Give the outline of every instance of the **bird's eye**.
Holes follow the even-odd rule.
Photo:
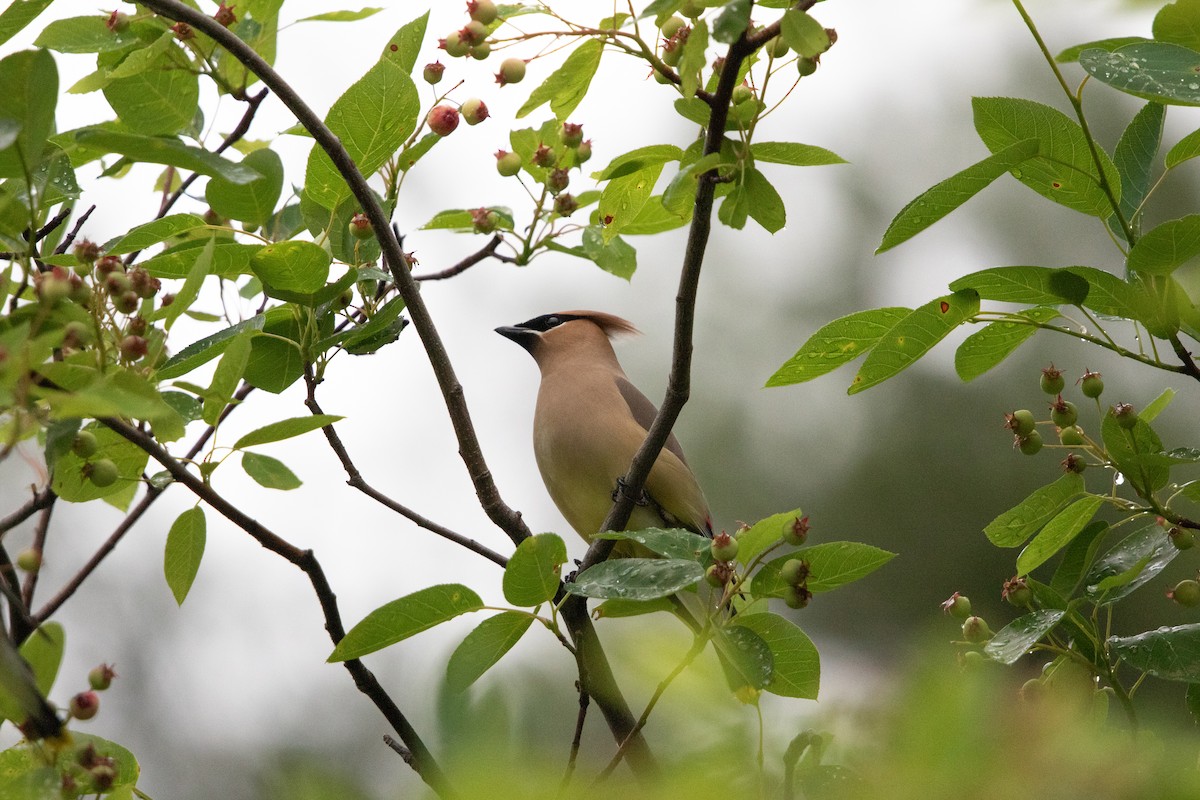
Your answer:
[[[546,317],[545,324],[547,329],[555,327],[561,324],[562,320],[557,316],[552,316]]]

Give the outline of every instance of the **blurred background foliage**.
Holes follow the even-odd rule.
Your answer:
[[[1051,362],[1075,377],[1088,368],[1104,372],[1108,397],[1143,405],[1168,385],[1182,391],[1157,426],[1167,446],[1195,446],[1200,392],[1178,380],[1041,333],[1000,368],[967,385],[952,373],[953,340],[885,386],[848,399],[849,368],[803,386],[764,390],[763,381],[822,323],[862,308],[922,303],[959,275],[989,266],[1082,264],[1116,270],[1122,262],[1098,222],[1037,199],[1005,179],[915,241],[877,258],[872,254],[892,216],[914,195],[985,154],[971,127],[969,97],[1004,94],[1064,105],[1031,40],[1008,2],[823,2],[814,13],[840,37],[818,71],[770,122],[792,138],[831,148],[851,164],[778,174],[790,224],[781,232],[715,230],[699,298],[693,395],[677,429],[723,528],[800,505],[813,521],[812,542],[849,538],[897,551],[900,556],[869,580],[794,614],[823,652],[822,702],[763,703],[768,732],[782,742],[808,727],[834,733],[827,760],[852,767],[866,784],[862,797],[1194,797],[1193,743],[1169,725],[1185,725],[1178,686],[1147,685],[1167,732],[1136,738],[1053,713],[1028,715],[1011,701],[1031,667],[989,668],[980,683],[954,663],[956,624],[940,616],[937,604],[957,589],[998,629],[1015,614],[999,600],[1016,555],[987,545],[982,526],[1058,473],[1051,450],[1029,459],[1012,450],[1002,413],[1043,403],[1037,372]],[[68,630],[67,657],[55,695],[68,696],[99,661],[115,662],[120,676],[90,730],[126,744],[143,763],[142,787],[155,798],[372,798],[421,796],[420,781],[380,740],[386,727],[328,656],[315,604],[300,576],[233,531],[213,525],[205,563],[187,604],[177,609],[161,576],[161,544],[171,520],[191,499],[181,496],[158,507],[59,615]],[[553,310],[593,306],[631,318],[647,335],[618,349],[627,370],[650,397],[661,396],[669,357],[671,316],[683,234],[635,239],[641,266],[629,285],[577,260],[543,258],[524,270],[491,263],[424,290],[456,360],[500,487],[536,530],[566,530],[538,481],[529,444],[534,385],[532,367],[491,334],[492,328]],[[469,626],[465,621],[386,650],[368,661],[472,797],[551,797],[558,784],[577,710],[570,662],[555,642],[524,643],[463,697],[439,690],[441,664]],[[272,453],[298,467],[306,486],[291,497],[249,495],[251,512],[323,558],[349,621],[416,587],[457,579],[497,595],[500,573],[358,501],[316,439],[284,444]],[[379,355],[332,366],[325,410],[349,416],[342,432],[365,474],[431,516],[500,548],[504,543],[475,505],[415,338]],[[703,662],[667,694],[647,733],[676,780],[661,796],[725,796],[752,773],[757,719],[719,688],[714,663]],[[426,269],[452,264],[484,241],[414,230],[438,209],[496,202],[490,154],[507,136],[482,126],[409,175],[396,216]],[[400,8],[361,25],[285,30],[277,67],[321,109],[373,60],[379,37],[413,16]],[[641,75],[617,69],[577,112],[597,146],[597,163],[646,141],[686,143],[695,133]],[[1157,3],[1044,0],[1029,5],[1053,51],[1107,35],[1146,34]],[[600,623],[635,709],[688,644],[671,625]],[[68,531],[47,554],[44,585],[64,580],[107,534],[107,512],[89,507],[60,508],[55,523]],[[1196,620],[1162,594],[1198,565],[1186,554],[1122,608],[1114,633]],[[1132,98],[1092,85],[1085,105],[1098,138],[1110,146],[1139,105]],[[1194,166],[1156,195],[1148,226],[1200,192]],[[95,240],[155,197],[115,202],[110,195],[97,201]],[[33,466],[11,459],[0,466],[4,494],[31,481]],[[1198,125],[1194,111],[1171,109],[1165,139],[1172,142]],[[459,4],[436,4],[430,34],[456,26]],[[488,101],[498,126],[529,87]],[[612,747],[596,713],[584,739],[602,753]],[[620,770],[605,793],[643,796]],[[626,100],[634,90],[651,92],[662,108]],[[768,753],[768,772],[778,776],[781,753]],[[295,390],[274,401],[300,408]],[[580,787],[601,764],[583,764]],[[293,142],[298,168],[308,144]],[[1178,274],[1197,287],[1195,266]],[[251,408],[236,424],[255,426]]]

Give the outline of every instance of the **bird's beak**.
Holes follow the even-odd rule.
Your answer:
[[[521,346],[531,353],[539,340],[539,336],[537,332],[527,328],[516,326],[502,326],[495,329],[495,332],[507,338]]]

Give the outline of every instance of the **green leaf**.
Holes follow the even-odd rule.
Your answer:
[[[123,49],[130,46],[143,44],[136,31],[132,26],[116,31],[108,28],[106,15],[94,14],[86,16],[66,18],[50,22],[39,34],[34,45],[63,53],[73,54],[98,53]]]
[[[505,599],[514,606],[531,607],[553,599],[559,586],[561,575],[561,567],[568,559],[566,547],[561,537],[551,533],[533,535],[521,542],[509,560],[504,572],[502,584]]]
[[[224,217],[254,225],[262,225],[270,219],[281,194],[284,174],[281,158],[271,149],[264,148],[253,151],[244,157],[242,164],[256,171],[261,177],[246,184],[236,184],[218,177],[212,178],[207,184],[205,197],[213,211]]]
[[[139,447],[98,423],[86,426],[96,437],[98,446],[96,453],[90,460],[105,458],[111,459],[118,467],[119,480],[108,486],[99,487],[83,476],[84,460],[72,452],[68,452],[58,461],[52,480],[51,487],[60,498],[68,502],[85,502],[118,494],[132,485],[136,486],[148,461],[148,454]]]
[[[1165,157],[1165,166],[1169,170],[1190,159],[1200,156],[1200,128],[1187,135],[1173,146],[1167,153]]]
[[[708,66],[707,53],[709,41],[709,32],[706,20],[698,19],[693,22],[691,31],[685,43],[676,68],[681,80],[680,89],[684,100],[693,100],[700,83],[701,71]]]
[[[327,251],[314,243],[301,240],[290,240],[263,246],[252,256],[250,266],[254,273],[264,284],[268,294],[274,289],[296,293],[313,293],[323,288],[328,277],[331,258]]]
[[[164,164],[210,176],[220,176],[236,184],[246,184],[258,178],[259,174],[245,165],[232,162],[202,148],[187,145],[175,138],[142,135],[112,131],[101,128],[86,128],[75,131],[74,136],[75,141],[87,147],[125,156],[135,161]]]
[[[103,253],[110,255],[120,255],[141,250],[197,228],[205,227],[206,223],[201,217],[191,214],[173,214],[135,227],[125,234],[102,246]]]
[[[257,315],[195,342],[181,350],[169,359],[157,370],[156,377],[160,380],[166,380],[182,376],[223,353],[233,338],[245,330],[261,330],[266,320],[265,315]]]
[[[996,547],[1017,547],[1048,522],[1071,500],[1085,491],[1084,480],[1078,473],[1066,473],[1050,484],[1038,488],[1015,507],[998,516],[984,528],[985,535]]]
[[[1110,637],[1107,641],[1110,652],[1134,669],[1162,679],[1194,683],[1200,681],[1200,622],[1173,627],[1162,628],[1127,637]]]
[[[308,416],[291,418],[268,424],[242,436],[235,444],[233,449],[237,450],[288,439],[332,424],[344,418],[340,416],[321,414],[316,414]]]
[[[1135,218],[1148,193],[1152,180],[1152,172],[1161,142],[1166,110],[1162,104],[1149,102],[1138,112],[1122,134],[1114,151],[1114,164],[1121,177],[1121,198],[1119,206],[1126,223],[1137,224]],[[1109,218],[1110,227],[1119,238],[1124,239],[1125,235],[1115,214]]]
[[[604,181],[635,173],[656,165],[660,165],[673,161],[679,161],[683,156],[683,152],[678,146],[667,144],[661,144],[641,147],[616,157],[602,170],[592,173],[591,177],[597,181]]]
[[[1172,388],[1166,388],[1139,413],[1139,417],[1147,422],[1152,422],[1171,402],[1177,393]]]
[[[10,144],[0,150],[0,177],[18,177],[24,179],[42,160],[48,137],[53,133],[58,89],[58,74],[53,57],[45,50],[27,50],[8,55],[0,60],[0,119],[8,120],[11,127],[15,122],[15,136]],[[10,136],[14,131],[10,126]]]
[[[912,311],[888,331],[871,350],[848,390],[849,395],[859,393],[892,377],[916,361],[956,327],[979,312],[979,295],[972,290],[964,290],[934,300]]]
[[[953,291],[971,289],[976,291],[982,299],[1005,302],[1051,305],[1063,304],[1082,305],[1090,288],[1087,280],[1065,268],[1055,269],[1036,266],[1006,266],[987,269],[958,278],[949,285]]]
[[[381,307],[363,324],[338,333],[318,343],[315,349],[323,352],[331,347],[338,345],[353,355],[369,354],[397,340],[408,321],[399,317],[405,306],[405,302],[401,296],[395,296]]]
[[[637,266],[636,255],[634,248],[617,235],[606,241],[604,229],[595,224],[584,229],[581,239],[582,254],[603,270],[628,281],[632,278]]]
[[[998,178],[1038,154],[1039,144],[1037,138],[1024,138],[1000,149],[992,155],[931,187],[906,205],[891,222],[876,250],[877,254],[901,244],[932,225],[962,205]]]
[[[955,352],[955,370],[962,381],[969,382],[995,367],[1038,331],[1038,326],[1031,324],[1001,320],[989,324],[966,338]],[[1039,306],[1014,313],[1012,317],[1022,317],[1034,322],[1045,323],[1059,316],[1058,309]]]
[[[1084,529],[1105,501],[1105,498],[1094,495],[1088,495],[1070,504],[1051,519],[1021,552],[1016,561],[1017,574],[1027,575],[1056,554]]]
[[[1110,528],[1108,523],[1098,520],[1094,520],[1070,542],[1064,550],[1062,559],[1056,568],[1050,584],[1051,589],[1064,596],[1072,596],[1079,585],[1082,578],[1092,567],[1098,550]]]
[[[1090,267],[1074,266],[1066,269],[1088,281],[1089,287],[1084,303],[1086,307],[1105,315],[1133,319],[1138,317],[1136,310],[1140,302],[1138,291],[1130,284],[1107,272]]]
[[[472,630],[452,654],[446,666],[446,686],[453,692],[463,692],[505,655],[521,639],[535,619],[528,614],[512,611],[500,613],[485,620]]]
[[[203,400],[202,418],[208,425],[216,425],[220,416],[232,399],[245,373],[252,349],[253,339],[258,335],[258,331],[250,329],[242,332],[228,344],[213,374],[212,380]]]
[[[381,59],[389,59],[397,63],[405,74],[412,74],[417,61],[426,32],[429,15],[428,11],[404,25],[392,36],[381,55]]]
[[[1047,609],[1032,612],[1016,619],[995,634],[984,647],[984,653],[992,659],[1005,665],[1012,665],[1064,619],[1065,612],[1061,610]]]
[[[602,192],[598,207],[599,218],[603,225],[603,238],[606,243],[620,233],[623,228],[634,220],[651,195],[663,167],[662,163],[652,164],[637,171],[609,180]]]
[[[757,690],[764,689],[771,681],[773,669],[773,659],[770,648],[764,640],[747,627],[735,625],[716,629],[712,638],[713,645],[718,655],[730,691],[737,697],[747,698],[744,702],[757,703],[756,693],[744,693],[747,688]]]
[[[781,22],[781,37],[786,44],[800,55],[809,58],[816,57],[828,50],[831,44],[829,36],[824,27],[815,19],[803,11],[796,9],[790,9],[784,13]]]
[[[829,150],[816,146],[791,142],[754,142],[750,148],[751,154],[756,161],[775,163],[797,166],[815,166],[847,163],[844,159]]]
[[[597,534],[595,538],[637,542],[657,555],[675,559],[702,561],[704,553],[710,551],[711,539],[684,529],[670,529],[650,528],[636,531],[609,531]]]
[[[667,211],[679,217],[691,214],[693,210],[698,180],[702,174],[722,163],[723,158],[721,153],[710,153],[689,164],[682,167],[663,192],[662,203]]]
[[[1074,210],[1104,219],[1113,212],[1108,196],[1100,187],[1100,180],[1086,136],[1078,124],[1054,108],[1029,100],[1009,98],[973,98],[976,130],[990,151],[998,153],[1018,142],[1031,138],[1039,139],[1039,153],[1011,171],[1018,180],[1045,197]],[[1098,149],[1106,180],[1114,194],[1120,194],[1120,178],[1107,155]]]
[[[0,45],[2,45],[27,26],[50,5],[52,0],[13,0],[0,15]]]
[[[1121,91],[1145,99],[1168,104],[1191,106],[1200,105],[1200,82],[1196,79],[1200,68],[1200,53],[1190,48],[1167,42],[1152,41],[1129,44],[1111,52],[1100,49],[1084,50],[1079,56],[1079,65],[1093,77]]]
[[[559,122],[565,120],[575,109],[583,99],[598,68],[603,51],[603,41],[596,39],[588,39],[567,56],[562,65],[531,93],[528,99],[515,114],[519,120],[542,105],[548,103]]]
[[[804,518],[803,510],[797,508],[791,511],[774,514],[758,521],[749,528],[737,534],[738,548],[737,560],[744,565],[748,564],[761,553],[780,539],[786,530],[791,531],[795,525]]]
[[[773,660],[771,675],[764,688],[770,693],[781,696],[816,700],[818,695],[820,680],[820,658],[817,648],[802,630],[781,616],[771,613],[739,615],[734,626],[750,630],[762,639],[769,649]]]
[[[182,605],[196,577],[204,552],[206,541],[206,519],[202,507],[196,506],[182,512],[172,525],[167,536],[164,560],[164,571],[167,583],[178,604]]]
[[[808,381],[825,374],[869,351],[892,328],[911,313],[911,309],[899,307],[888,307],[853,313],[828,323],[813,334],[789,360],[782,365],[766,382],[767,387],[783,386]]]
[[[692,215],[692,204],[688,203],[682,215],[676,213],[665,207],[663,195],[652,195],[633,220],[626,225],[622,232],[625,236],[638,235],[649,235],[676,229],[689,223]]]
[[[247,451],[242,453],[241,465],[244,471],[260,485],[266,488],[282,490],[292,490],[300,487],[302,482],[284,463],[272,457]]]
[[[784,203],[778,192],[760,171],[754,168],[750,168],[745,171],[745,185],[744,190],[747,194],[749,215],[772,235],[782,229],[786,223],[786,211]]]
[[[1159,41],[1174,43],[1195,50],[1200,50],[1200,23],[1198,23],[1200,7],[1196,0],[1176,0],[1161,7],[1154,18],[1152,30],[1154,38]]]
[[[204,281],[212,268],[215,250],[215,238],[207,238],[195,261],[191,266],[181,288],[176,294],[174,302],[164,308],[160,307],[160,312],[164,322],[164,328],[169,331],[180,316],[190,309],[198,296]]]
[[[337,662],[356,659],[389,646],[463,614],[478,610],[483,607],[483,602],[473,590],[460,584],[444,584],[426,588],[392,601],[374,610],[352,628],[336,646],[326,661]]]
[[[636,616],[659,612],[672,612],[676,605],[668,598],[659,598],[654,600],[644,601],[616,599],[605,600],[594,608],[592,614],[594,619],[609,618],[618,618]]]
[[[1125,597],[1157,576],[1180,552],[1173,544],[1163,529],[1155,521],[1150,520],[1140,528],[1115,545],[1099,559],[1088,571],[1084,579],[1085,597],[1099,605],[1108,605]]]
[[[157,278],[186,279],[196,267],[197,260],[202,257],[210,242],[212,243],[212,254],[208,274],[226,278],[233,278],[250,272],[250,263],[253,255],[261,249],[262,245],[245,245],[211,236],[188,241],[167,250],[143,262],[141,266]]]
[[[158,55],[157,63],[153,68],[141,70],[132,75],[111,80],[103,88],[104,95],[122,123],[134,133],[149,136],[175,135],[190,127],[199,106],[199,82],[197,73],[176,63],[172,55],[164,51]]]
[[[367,7],[356,11],[345,10],[326,12],[298,19],[297,22],[312,21],[319,21],[340,22],[355,21],[371,17],[385,9],[376,7]]]
[[[589,597],[605,599],[612,598],[638,600],[650,600],[670,595],[688,586],[693,585],[703,578],[705,568],[695,561],[678,559],[623,558],[599,563],[579,574],[573,582],[565,584],[568,592]]]
[[[1164,464],[1154,464],[1144,460],[1140,461],[1134,457],[1163,452],[1161,440],[1146,420],[1138,418],[1133,428],[1129,429],[1120,428],[1110,407],[1101,424],[1101,436],[1109,456],[1115,467],[1136,487],[1146,494],[1156,491],[1166,485],[1169,479],[1169,467]]]
[[[862,578],[878,569],[897,555],[873,546],[855,542],[828,542],[800,549],[765,563],[754,576],[751,583],[751,590],[755,597],[781,597],[788,585],[779,572],[786,562],[795,559],[807,563],[809,571],[806,581],[807,588],[814,593],[829,591]]]
[[[398,62],[385,56],[340,96],[326,116],[325,123],[339,139],[363,176],[370,177],[400,148],[415,129],[420,108],[420,102],[414,82]],[[310,198],[327,208],[332,209],[351,193],[349,188],[328,155],[319,145],[314,145],[308,159],[304,190]]]
[[[298,344],[302,335],[301,329],[292,309],[286,307],[268,311],[262,331],[270,336],[256,337],[252,344],[251,358],[243,379],[257,388],[274,393],[282,392],[303,375],[304,363]],[[318,324],[331,329],[327,316],[324,321]]]
[[[1112,51],[1132,43],[1150,41],[1144,37],[1130,36],[1115,37],[1083,43],[1070,47],[1058,54],[1054,59],[1060,63],[1070,63],[1077,62],[1080,54],[1086,50],[1096,48],[1108,51]]]
[[[437,213],[428,222],[421,226],[421,230],[436,230],[440,229],[453,230],[461,232],[474,232],[474,226],[471,209],[449,209]],[[496,213],[498,217],[497,229],[502,230],[512,230],[514,223],[512,210],[506,207],[492,206],[485,208]]]
[[[745,32],[750,22],[751,0],[729,0],[713,22],[712,37],[715,41],[725,44],[732,44]]]
[[[43,696],[48,695],[52,689],[59,671],[65,649],[65,630],[60,623],[51,621],[39,626],[26,640],[18,650],[32,670],[36,687]]]
[[[1163,275],[1168,274],[1200,254],[1200,214],[1192,214],[1160,224],[1143,235],[1129,252],[1127,263],[1129,269],[1148,274]]]

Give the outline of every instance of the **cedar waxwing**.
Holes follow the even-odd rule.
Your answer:
[[[609,340],[612,335],[638,333],[631,323],[610,314],[593,311],[569,311],[541,316],[515,326],[498,327],[495,331],[525,348],[538,364],[541,375],[534,420],[534,451],[538,467],[551,498],[571,526],[588,541],[598,532],[612,505],[619,480],[625,475],[658,410],[629,380],[618,362]],[[669,436],[647,479],[644,497],[636,505],[626,529],[633,530],[655,527],[682,527],[712,537],[712,528],[708,505],[674,435]]]

